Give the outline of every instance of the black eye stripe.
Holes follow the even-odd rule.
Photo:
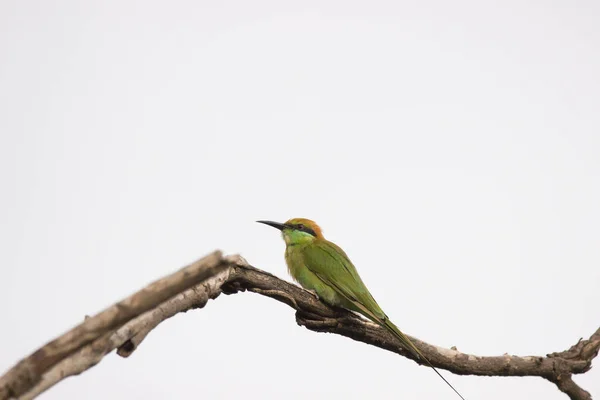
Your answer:
[[[294,225],[296,226],[294,227],[298,230],[311,234],[311,235],[316,237],[316,233],[311,229],[301,224]]]

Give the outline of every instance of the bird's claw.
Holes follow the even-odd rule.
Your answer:
[[[320,299],[316,291],[315,290],[311,290],[307,289],[308,292],[313,295],[316,299],[316,300],[320,300]]]

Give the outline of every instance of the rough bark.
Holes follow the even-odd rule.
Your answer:
[[[334,333],[397,353],[414,360],[412,354],[404,350],[394,336],[379,326],[363,319],[348,311],[332,308],[321,302],[310,292],[249,265],[239,256],[224,257],[217,251],[174,273],[151,284],[145,288],[90,318],[63,335],[50,342],[19,362],[0,378],[0,400],[33,398],[67,377],[79,374],[100,362],[105,355],[116,349],[120,356],[127,357],[135,351],[145,338],[157,325],[178,313],[205,306],[209,299],[214,299],[222,293],[233,294],[242,291],[254,292],[282,302],[295,309],[297,323],[313,331]],[[591,395],[572,380],[572,375],[587,372],[600,347],[600,328],[588,339],[579,341],[568,350],[541,356],[477,356],[435,346],[410,337],[435,367],[463,375],[496,376],[538,376],[553,383],[573,400],[591,400]]]

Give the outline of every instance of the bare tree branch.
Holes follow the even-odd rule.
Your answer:
[[[222,257],[221,252],[215,252],[183,269],[152,284],[84,322],[70,331],[49,343],[21,361],[0,378],[0,400],[16,398],[30,400],[67,377],[81,373],[97,364],[107,354],[116,349],[119,356],[126,357],[135,351],[149,333],[160,323],[178,313],[205,306],[209,299],[215,299],[220,293],[233,294],[245,290],[278,300],[296,310],[297,323],[313,331],[335,333],[400,354],[408,358],[414,359],[386,330],[347,311],[332,308],[319,301],[312,293],[249,265],[239,256]],[[543,356],[519,356],[508,355],[485,357],[471,355],[425,343],[411,337],[434,366],[462,375],[499,376],[539,376],[553,383],[573,400],[591,400],[591,395],[572,380],[572,375],[587,372],[600,347],[600,328],[587,340],[581,340],[568,350]]]
[[[157,306],[174,295],[206,279],[215,273],[218,268],[227,266],[224,261],[220,252],[214,253],[166,277],[156,281],[133,295],[121,301],[92,317],[86,318],[84,322],[61,336],[48,343],[20,362],[0,378],[0,399],[19,396],[38,383],[46,372],[69,355],[91,342],[96,340],[124,323]]]

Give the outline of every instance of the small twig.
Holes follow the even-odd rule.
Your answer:
[[[547,379],[549,380],[557,385],[558,389],[563,392],[567,395],[572,399],[577,400],[592,400],[591,394],[577,385],[572,378],[572,374],[563,374],[565,375],[560,375],[555,378]]]

